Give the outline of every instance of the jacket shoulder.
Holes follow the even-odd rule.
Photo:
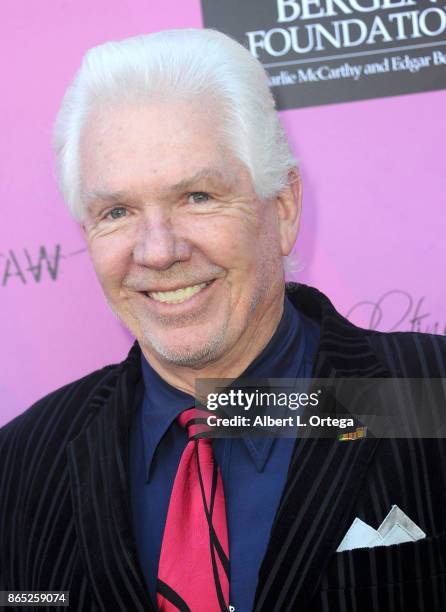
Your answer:
[[[437,335],[411,332],[392,332],[388,333],[364,330],[370,344],[377,355],[386,365],[392,374],[397,377],[420,378],[428,377],[433,378],[439,378],[446,377],[446,337]]]

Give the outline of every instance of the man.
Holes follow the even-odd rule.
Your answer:
[[[208,440],[193,408],[196,378],[281,377],[445,377],[446,345],[443,338],[412,334],[382,334],[356,328],[337,313],[326,297],[311,287],[284,284],[283,258],[290,254],[298,233],[301,201],[301,181],[277,116],[262,67],[245,49],[218,32],[183,29],[105,44],[90,51],[64,100],[56,125],[55,140],[62,193],[85,235],[95,270],[111,308],[137,339],[125,362],[101,369],[45,397],[0,431],[1,590],[70,591],[70,607],[79,610],[226,610],[444,610],[446,588],[445,447],[442,440],[396,440],[360,439],[345,443],[335,439],[235,438]],[[356,516],[377,528],[395,503],[428,535],[419,542],[335,552]]]

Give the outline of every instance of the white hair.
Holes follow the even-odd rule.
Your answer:
[[[267,76],[261,64],[240,44],[218,31],[207,29],[179,29],[132,37],[116,42],[112,41],[90,49],[84,57],[80,68],[65,95],[54,128],[54,144],[60,190],[73,216],[80,222],[84,213],[80,190],[80,137],[84,121],[95,106],[119,104],[128,100],[149,101],[155,97],[193,98],[198,96],[219,110],[222,135],[230,149],[250,172],[254,188],[260,198],[270,198],[287,185],[289,170],[297,166],[276,111]]]

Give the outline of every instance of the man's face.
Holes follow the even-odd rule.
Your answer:
[[[147,358],[183,366],[200,367],[212,361],[223,360],[262,340],[262,334],[271,334],[269,328],[274,317],[280,316],[283,285],[282,256],[283,252],[276,200],[262,201],[256,196],[248,170],[222,146],[215,118],[200,111],[196,104],[170,103],[122,106],[94,111],[87,120],[81,140],[81,157],[82,191],[87,211],[83,226],[96,272],[110,306],[138,340]]]

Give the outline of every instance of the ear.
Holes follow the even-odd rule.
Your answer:
[[[79,224],[79,228],[85,241],[88,243],[88,238],[86,226],[84,222],[80,221]]]
[[[288,172],[288,180],[287,184],[284,188],[276,197],[275,202],[277,211],[282,255],[286,256],[290,253],[296,241],[300,225],[302,198],[302,183],[300,175],[297,168],[294,168]]]
[[[87,249],[90,250],[90,245],[89,236],[86,223],[84,221],[80,221],[78,226],[85,242]]]

